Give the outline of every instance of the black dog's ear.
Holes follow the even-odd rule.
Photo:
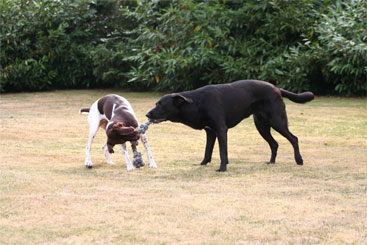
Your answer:
[[[184,104],[189,104],[194,102],[190,99],[180,94],[176,94],[173,98],[174,104],[179,107],[180,106]]]

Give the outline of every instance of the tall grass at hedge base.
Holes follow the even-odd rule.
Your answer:
[[[365,94],[367,89],[367,16],[365,12],[367,3],[363,0],[329,1],[313,0],[271,1],[151,1],[147,0],[129,1],[100,0],[56,1],[46,0],[32,1],[1,1],[1,46],[0,91],[4,92],[64,88],[128,86],[134,89],[177,91],[192,89],[208,84],[225,83],[242,79],[260,79],[270,81],[278,86],[294,91],[312,90],[317,93],[352,94]]]

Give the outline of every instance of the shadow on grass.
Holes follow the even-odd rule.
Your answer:
[[[227,165],[227,172],[218,172],[215,170],[219,168],[219,162],[214,161],[205,166],[194,164],[190,161],[175,161],[161,164],[158,169],[151,169],[147,166],[130,172],[126,171],[126,166],[121,164],[109,165],[105,163],[100,163],[93,165],[93,168],[89,169],[81,165],[76,167],[70,168],[53,170],[54,174],[64,175],[68,175],[84,177],[105,178],[126,180],[131,179],[135,181],[170,181],[195,182],[201,182],[211,180],[231,178],[246,178],[255,175],[268,175],[295,172],[300,172],[296,169],[300,169],[303,173],[302,167],[290,165],[286,163],[274,164],[269,165],[263,162],[233,162]]]
[[[214,161],[205,166],[196,165],[192,161],[180,161],[162,162],[157,169],[152,169],[148,166],[128,172],[125,164],[121,164],[109,165],[105,162],[95,163],[91,169],[86,168],[82,163],[77,166],[49,170],[52,174],[70,178],[74,178],[85,181],[116,181],[125,186],[138,183],[145,184],[163,184],[169,186],[174,186],[178,183],[185,184],[202,184],[232,180],[241,181],[251,180],[255,179],[267,181],[275,181],[281,179],[297,183],[304,183],[305,181],[310,184],[324,183],[324,185],[328,185],[337,179],[345,179],[348,175],[347,179],[353,182],[363,182],[365,175],[361,177],[360,173],[347,173],[351,170],[338,166],[329,167],[309,165],[299,166],[292,161],[273,164],[267,164],[263,162],[237,161],[232,161],[227,167],[227,172],[216,172],[215,170],[219,168],[219,161]],[[364,193],[366,188],[363,188]]]

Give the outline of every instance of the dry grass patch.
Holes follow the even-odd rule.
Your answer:
[[[205,167],[197,166],[204,154],[205,132],[192,130],[182,125],[167,122],[151,126],[147,132],[158,169],[145,168],[128,173],[122,155],[117,149],[112,158],[117,165],[107,165],[101,148],[105,140],[105,133],[100,129],[92,146],[93,169],[85,169],[84,164],[84,149],[87,143],[88,127],[86,116],[77,114],[80,107],[90,105],[99,97],[114,92],[126,97],[132,104],[140,121],[144,122],[146,113],[160,95],[152,93],[133,93],[121,91],[83,90],[0,95],[0,244],[31,243],[148,243],[169,244],[173,243],[232,244],[259,243],[300,244],[367,244],[367,100],[363,99],[322,97],[304,106],[286,101],[291,132],[299,137],[301,151],[305,164],[302,168],[294,163],[292,147],[284,138],[274,133],[280,145],[276,165],[263,164],[270,158],[270,150],[255,128],[251,118],[244,121],[229,133],[229,156],[230,164],[226,173],[215,172],[219,165],[218,146],[214,150],[212,163]]]

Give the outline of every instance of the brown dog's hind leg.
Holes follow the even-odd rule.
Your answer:
[[[274,164],[276,159],[278,144],[272,136],[270,130],[271,128],[269,122],[265,119],[259,115],[253,115],[254,119],[255,125],[257,129],[260,134],[268,143],[271,149],[271,158],[269,162],[266,163],[270,164]]]

